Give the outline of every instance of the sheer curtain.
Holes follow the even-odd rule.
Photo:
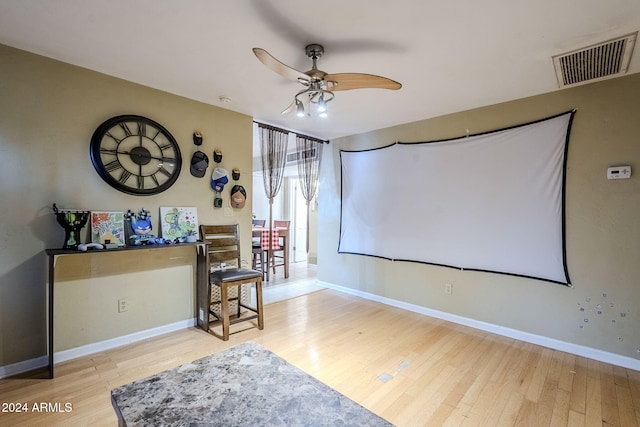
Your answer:
[[[273,220],[272,216],[273,202],[280,189],[283,179],[288,141],[288,132],[278,128],[260,123],[258,124],[260,139],[261,157],[263,172],[263,179],[265,194],[269,201],[269,252],[271,255],[272,249],[272,244]]]
[[[311,200],[316,196],[318,188],[318,179],[324,141],[312,138],[302,135],[297,135],[296,140],[297,152],[299,153],[298,166],[298,173],[300,184],[302,194],[306,201],[306,213],[307,217],[306,226],[306,252],[309,253],[309,232],[310,204]]]

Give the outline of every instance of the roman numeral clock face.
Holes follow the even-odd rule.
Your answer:
[[[100,125],[93,134],[90,148],[91,160],[98,174],[110,185],[118,190],[128,194],[137,195],[150,195],[157,194],[169,188],[178,178],[181,168],[181,156],[178,144],[171,134],[162,126],[154,121],[144,117],[132,115],[124,115],[111,118]]]

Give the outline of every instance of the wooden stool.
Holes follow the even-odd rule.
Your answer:
[[[208,275],[208,280],[206,292],[208,311],[201,325],[204,330],[225,341],[229,339],[231,324],[257,319],[257,328],[263,330],[262,273],[256,270],[240,268],[241,263],[240,250],[239,225],[233,225],[200,225],[200,232],[201,237],[206,246],[205,252],[206,258],[206,271]],[[242,286],[255,283],[256,295],[256,306],[251,306],[242,299]],[[218,334],[213,327],[209,328],[209,318],[210,314],[222,323],[222,333]],[[212,301],[212,292],[214,288],[219,288],[220,301]],[[235,303],[237,309],[233,317],[230,311],[230,303]],[[243,315],[242,308],[255,314],[252,315]],[[216,304],[220,304],[219,313],[213,308]],[[217,267],[216,271],[211,271],[212,265]],[[235,266],[230,268],[226,267],[227,263]]]

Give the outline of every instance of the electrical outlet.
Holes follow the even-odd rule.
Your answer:
[[[128,311],[129,305],[129,304],[128,300],[124,299],[119,299],[118,302],[118,312],[120,313]]]
[[[452,284],[448,283],[446,283],[444,289],[444,293],[449,295],[452,294]]]

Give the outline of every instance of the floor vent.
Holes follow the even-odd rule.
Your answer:
[[[625,36],[552,57],[559,85],[562,88],[615,77],[625,74],[628,68],[638,32],[636,32]]]

